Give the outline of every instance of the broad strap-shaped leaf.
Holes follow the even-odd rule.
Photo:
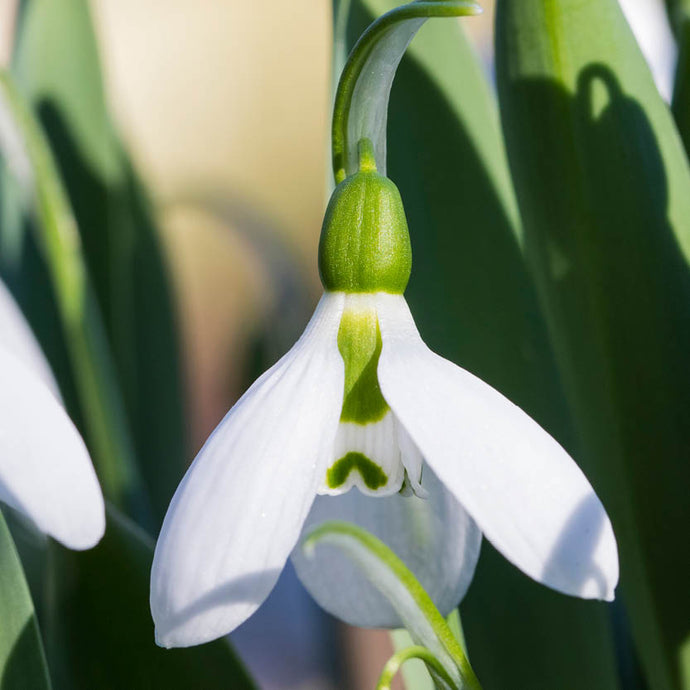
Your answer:
[[[167,268],[147,196],[114,129],[106,101],[95,34],[87,0],[57,0],[48,3],[37,0],[23,0],[12,70],[22,91],[31,102],[47,134],[71,202],[119,378],[136,452],[157,516],[160,520],[186,465],[187,443],[185,431],[178,334]]]
[[[483,69],[459,24],[470,25],[473,19],[428,21],[410,45],[395,77],[389,105],[388,144],[388,173],[400,188],[410,227],[413,250],[413,270],[407,296],[424,339],[431,348],[481,377],[523,408],[579,459],[543,317],[521,253],[521,228],[500,131],[497,108]],[[565,598],[529,581],[510,564],[493,554],[493,558],[481,556],[479,569],[463,605],[463,618],[474,665],[487,687],[591,689],[606,690],[617,687],[613,644],[606,605]],[[394,0],[353,0],[347,36],[350,47],[372,19],[399,3]],[[485,542],[482,553],[493,551]],[[525,626],[526,613],[534,624]]]
[[[3,623],[0,627],[0,683],[3,688],[20,688],[28,690],[47,690],[51,688],[51,684],[40,634],[32,600],[19,557],[4,518],[0,512],[0,619]]]
[[[46,647],[56,686],[68,690],[99,688],[157,688],[184,689],[194,687],[213,689],[250,690],[255,687],[226,639],[187,650],[164,650],[155,645],[153,624],[149,611],[149,576],[153,554],[153,543],[150,537],[115,508],[108,506],[106,535],[94,550],[77,554],[54,545],[52,556],[53,598],[45,625]]]
[[[690,483],[690,357],[690,167],[668,109],[662,101],[616,0],[524,0],[499,2],[497,20],[497,73],[502,117],[511,167],[525,226],[525,244],[544,302],[567,393],[586,450],[588,470],[611,516],[621,552],[622,585],[640,655],[651,689],[680,688],[690,677],[690,599],[687,594],[690,565],[686,545],[690,511],[686,488]]]

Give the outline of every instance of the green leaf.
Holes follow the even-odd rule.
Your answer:
[[[53,601],[45,624],[47,653],[57,686],[63,689],[119,688],[126,690],[137,688],[185,689],[189,688],[249,690],[255,687],[226,639],[187,649],[165,650],[154,645],[154,628],[149,609],[149,577],[153,554],[153,541],[137,526],[110,505],[107,511],[107,527],[105,536],[98,546],[87,552],[71,552],[53,543],[52,576]]]
[[[304,538],[302,546],[308,557],[316,548],[323,545],[335,546],[347,554],[392,606],[416,643],[431,652],[445,673],[439,674],[437,665],[427,665],[437,684],[444,688],[455,688],[480,689],[479,683],[461,646],[428,595],[405,564],[379,539],[356,525],[340,521],[327,521],[315,528]]]
[[[525,0],[499,3],[497,19],[497,70],[501,110],[511,166],[525,225],[526,249],[543,298],[570,404],[586,451],[586,466],[613,521],[621,556],[622,588],[649,685],[655,689],[690,687],[690,599],[687,595],[690,567],[687,550],[690,425],[690,168],[669,112],[659,94],[616,0]]]
[[[83,245],[84,254],[101,311],[122,391],[136,452],[158,519],[162,517],[186,466],[187,440],[185,430],[179,341],[168,272],[147,196],[117,136],[106,103],[96,42],[87,0],[23,1],[13,67],[18,84],[32,104],[45,129],[72,205]]]
[[[672,112],[679,132],[683,141],[686,151],[690,151],[690,2],[686,0],[677,0],[676,4],[669,2],[669,13],[671,22],[675,29],[679,47],[679,54],[676,69],[672,101]]]
[[[51,688],[45,656],[33,604],[21,564],[13,541],[2,514],[0,512],[0,622],[0,685],[3,689],[22,688],[22,690],[43,690]]]
[[[429,20],[412,42],[398,70],[390,98],[388,137],[388,174],[400,188],[407,215],[413,247],[412,279],[406,294],[423,337],[433,349],[489,382],[528,412],[579,459],[552,349],[534,286],[523,260],[521,226],[501,136],[496,104],[480,64],[457,21]],[[612,635],[606,605],[574,600],[532,583],[484,543],[478,572],[462,606],[463,622],[474,667],[487,687],[521,689],[545,688],[610,690],[618,687]],[[348,36],[349,46],[374,17],[395,5],[389,0],[353,0]]]

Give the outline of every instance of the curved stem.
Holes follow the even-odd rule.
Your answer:
[[[371,24],[358,40],[350,54],[344,67],[339,81],[335,99],[332,126],[332,145],[333,167],[336,183],[341,182],[348,175],[349,123],[351,106],[356,87],[374,47],[402,22],[417,20],[402,48],[398,48],[391,62],[394,72],[409,41],[426,19],[434,17],[447,17],[470,16],[478,14],[482,11],[480,6],[470,0],[417,0],[396,8],[383,15]],[[389,92],[390,83],[382,78],[381,87]],[[363,131],[360,136],[369,138],[375,141],[375,136]],[[388,92],[383,95],[387,104]]]
[[[427,648],[417,645],[399,651],[390,658],[385,665],[376,686],[376,690],[390,690],[392,681],[395,676],[405,662],[411,659],[420,659],[451,688],[457,687],[450,677],[449,677],[440,661]]]

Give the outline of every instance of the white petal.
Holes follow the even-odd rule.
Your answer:
[[[328,520],[343,520],[357,524],[377,536],[403,560],[420,582],[443,615],[447,615],[462,599],[471,581],[479,553],[481,534],[475,524],[455,498],[443,486],[427,466],[424,471],[423,482],[430,498],[396,495],[384,497],[365,496],[356,489],[340,496],[318,496],[305,523],[305,532]],[[348,623],[362,627],[400,627],[402,623],[388,601],[369,581],[363,572],[340,550],[327,545],[320,546],[311,557],[307,558],[299,545],[293,550],[292,559],[299,577],[310,593],[323,608]]]
[[[611,524],[600,502],[581,470],[553,438],[516,406],[478,378],[430,351],[422,341],[403,297],[380,294],[378,312],[383,344],[378,373],[384,396],[442,482],[454,493],[488,538],[504,556],[531,577],[559,591],[587,598],[612,599],[618,576],[617,548]]]
[[[60,397],[58,387],[49,365],[28,323],[4,283],[0,280],[0,346],[3,346],[19,359],[40,378],[50,389],[56,397]]]
[[[78,432],[59,402],[34,372],[4,347],[0,346],[0,500],[28,516],[40,530],[73,549],[85,549],[94,546],[102,537],[105,527],[104,503],[98,482],[86,448]]]
[[[151,606],[158,644],[168,647],[199,644],[229,633],[255,611],[271,591],[298,536],[330,459],[342,404],[345,370],[336,342],[344,298],[342,293],[325,293],[301,340],[275,365],[257,380],[225,417],[203,447],[178,488],[167,513],[156,548],[151,579]]]

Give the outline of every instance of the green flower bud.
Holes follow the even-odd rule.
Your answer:
[[[342,181],[334,190],[325,215],[319,247],[319,269],[323,285],[327,290],[354,293],[384,292],[402,294],[407,286],[411,270],[411,246],[406,218],[399,191],[391,180],[377,173],[369,141],[365,139],[360,145],[360,171]]]

